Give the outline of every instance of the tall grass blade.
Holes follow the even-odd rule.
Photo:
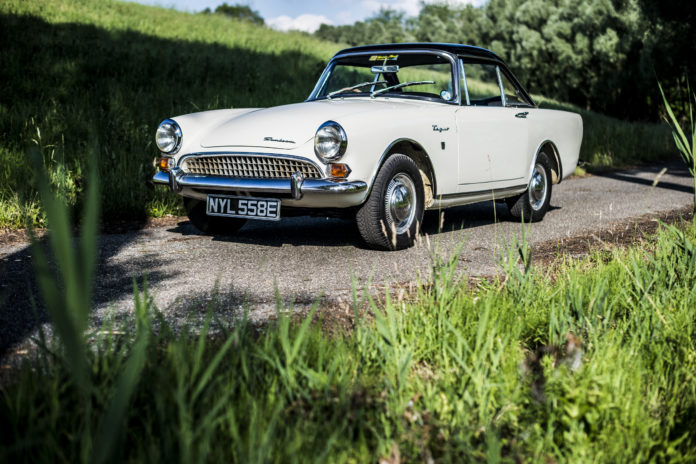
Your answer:
[[[696,223],[696,158],[695,154],[696,150],[696,122],[694,119],[694,106],[696,103],[696,92],[692,95],[688,95],[688,113],[687,124],[689,125],[690,137],[686,135],[678,118],[675,114],[665,94],[661,84],[658,84],[667,113],[666,120],[672,129],[675,144],[683,160],[687,165],[693,179],[693,219],[695,225]]]
[[[71,223],[71,216],[66,206],[57,196],[52,193],[41,155],[37,149],[31,149],[30,153],[37,177],[37,185],[49,226],[49,241],[51,253],[55,260],[55,273],[50,261],[42,246],[35,237],[32,241],[33,259],[41,295],[65,351],[65,360],[72,372],[76,384],[85,392],[88,387],[88,378],[86,370],[84,335],[89,316],[96,261],[96,238],[99,210],[98,202],[99,194],[99,181],[94,166],[91,170],[81,236],[77,247],[74,246]]]
[[[137,385],[146,362],[147,350],[149,344],[151,327],[147,304],[147,283],[141,296],[134,278],[134,299],[136,322],[136,337],[128,355],[128,359],[113,388],[113,397],[108,408],[101,418],[93,445],[93,461],[98,464],[104,463],[114,459],[115,447],[124,429],[125,419],[130,400]]]

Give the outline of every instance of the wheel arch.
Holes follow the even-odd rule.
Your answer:
[[[545,140],[539,144],[532,163],[529,170],[529,176],[530,176],[539,155],[542,151],[548,154],[552,165],[551,167],[552,173],[552,184],[557,184],[561,182],[563,175],[562,166],[558,149],[555,143],[550,140]]]
[[[399,138],[390,143],[388,147],[383,152],[371,177],[369,185],[368,194],[370,194],[377,174],[387,159],[393,154],[398,153],[409,157],[416,163],[423,177],[425,199],[426,207],[432,202],[436,195],[437,187],[434,168],[431,160],[425,149],[419,143],[414,140],[406,138]]]

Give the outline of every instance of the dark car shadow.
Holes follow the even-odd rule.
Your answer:
[[[370,249],[361,238],[355,221],[349,217],[344,219],[324,217],[291,217],[276,221],[249,221],[234,235],[214,235],[211,240],[271,247],[294,246],[318,246],[323,247],[348,246],[363,249]],[[457,207],[449,208],[441,212],[432,210],[425,212],[421,232],[432,236],[442,233],[447,233],[470,229],[498,222],[519,222],[510,215],[507,205],[488,201]],[[208,237],[188,221],[181,221],[174,227],[167,230],[185,237]],[[560,209],[560,207],[550,206],[549,211]]]
[[[216,241],[277,247],[286,245],[297,246],[343,246],[358,245],[362,242],[354,221],[346,219],[315,217],[293,217],[284,218],[279,221],[249,221],[234,235],[213,235],[212,240]],[[206,236],[188,221],[183,221],[167,231],[187,236]]]
[[[687,193],[693,193],[693,186],[683,185],[672,182],[668,182],[657,178],[663,167],[667,169],[666,174],[678,177],[692,177],[687,168],[683,163],[675,162],[671,162],[664,165],[649,166],[641,169],[642,172],[649,172],[655,176],[647,179],[635,176],[633,171],[629,170],[623,171],[615,171],[599,172],[593,173],[594,176],[601,177],[648,186],[652,186],[656,179],[658,180],[654,188],[664,189]]]
[[[449,208],[440,212],[436,211],[427,211],[424,220],[422,231],[431,235],[439,233],[454,232],[487,225],[494,223],[511,222],[520,222],[510,214],[508,206],[502,202],[487,201],[463,206]],[[549,205],[548,211],[552,211],[561,209],[561,207]]]

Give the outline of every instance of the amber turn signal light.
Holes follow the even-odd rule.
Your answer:
[[[351,170],[346,164],[335,163],[329,165],[330,173],[331,178],[346,178],[350,174]]]
[[[172,158],[168,157],[160,157],[158,160],[157,164],[160,170],[165,172],[169,171]]]

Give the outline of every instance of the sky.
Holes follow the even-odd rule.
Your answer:
[[[334,25],[351,24],[357,21],[365,19],[373,15],[382,8],[390,8],[403,11],[410,16],[416,16],[419,10],[420,0],[236,0],[131,0],[139,3],[169,7],[184,11],[198,12],[210,7],[212,11],[217,6],[225,1],[229,4],[247,4],[253,9],[259,12],[268,26],[281,30],[301,30],[313,33],[323,23]],[[448,0],[453,5],[472,4],[477,6],[486,2],[486,0]]]

